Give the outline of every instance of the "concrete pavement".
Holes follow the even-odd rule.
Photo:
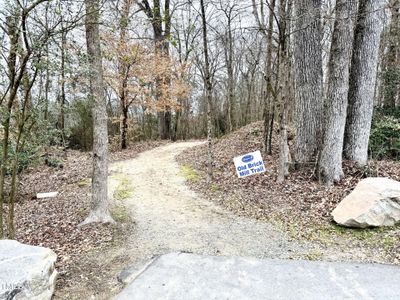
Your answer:
[[[203,256],[185,253],[171,253],[157,258],[135,275],[135,279],[114,299],[119,300],[156,300],[160,299],[177,300],[203,300],[216,299],[220,300],[294,299],[298,300],[329,299],[374,299],[391,300],[400,299],[400,267],[387,265],[327,262],[260,259],[251,258]]]

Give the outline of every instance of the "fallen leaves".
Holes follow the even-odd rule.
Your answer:
[[[74,274],[75,270],[80,270],[74,264],[89,252],[113,245],[116,237],[120,234],[123,226],[119,224],[115,225],[107,224],[92,224],[81,227],[78,226],[89,213],[91,197],[91,169],[92,161],[91,154],[70,150],[60,153],[54,148],[52,156],[62,159],[63,168],[57,168],[44,165],[29,168],[21,175],[18,199],[15,209],[16,239],[22,243],[47,247],[52,249],[58,254],[57,268],[60,275],[58,282],[58,287],[70,284],[79,279],[79,274]],[[135,157],[138,153],[158,146],[167,142],[154,141],[156,142],[143,142],[134,144],[127,150],[110,153],[111,162]],[[53,192],[54,191],[60,192],[55,198],[36,199],[36,194],[42,192]]]
[[[371,161],[367,167],[361,169],[351,162],[344,162],[344,171],[346,175],[340,183],[332,187],[328,188],[319,184],[313,180],[313,163],[299,170],[293,170],[283,183],[277,183],[275,179],[278,159],[278,141],[273,140],[272,155],[262,155],[267,169],[265,173],[241,179],[237,178],[233,162],[234,157],[258,150],[262,150],[262,123],[258,122],[249,125],[220,139],[215,141],[213,148],[214,162],[214,181],[211,187],[206,183],[207,157],[207,149],[205,145],[190,149],[184,152],[179,159],[182,164],[191,166],[201,175],[198,181],[189,183],[191,187],[238,214],[282,224],[283,228],[296,238],[313,239],[326,245],[335,242],[335,247],[339,244],[345,249],[353,243],[370,249],[371,254],[368,259],[392,263],[400,263],[400,227],[386,229],[382,232],[376,232],[367,239],[360,240],[349,233],[344,234],[336,229],[332,223],[330,213],[342,199],[352,191],[360,179],[370,176],[380,176],[400,180],[400,163],[392,161]],[[330,235],[320,233],[329,229]],[[324,238],[317,239],[318,234]],[[385,249],[380,252],[375,249]]]

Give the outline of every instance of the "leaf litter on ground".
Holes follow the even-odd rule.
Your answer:
[[[400,162],[392,161],[370,161],[367,167],[361,168],[346,160],[343,165],[345,176],[338,184],[328,188],[318,183],[313,176],[314,166],[313,162],[298,170],[291,170],[287,179],[281,183],[276,182],[276,172],[278,165],[278,149],[277,132],[275,132],[272,147],[272,155],[266,155],[263,151],[262,143],[263,137],[263,122],[257,122],[246,126],[213,142],[214,168],[214,179],[212,185],[207,184],[206,180],[207,164],[207,145],[202,145],[185,151],[178,159],[183,166],[190,166],[200,175],[197,181],[187,181],[190,186],[210,199],[240,215],[268,221],[277,225],[296,239],[314,242],[334,252],[344,251],[349,253],[362,251],[364,253],[354,253],[355,260],[363,261],[400,264],[400,225],[390,228],[368,229],[360,230],[343,228],[333,223],[330,213],[344,197],[350,193],[362,178],[381,176],[400,181]],[[265,173],[239,179],[236,174],[232,158],[261,149],[266,169]],[[293,140],[288,141],[292,144]]]

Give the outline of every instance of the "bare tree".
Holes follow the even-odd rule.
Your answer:
[[[223,1],[219,0],[218,7],[219,11],[221,11],[224,18],[224,22],[227,23],[223,25],[223,33],[219,33],[220,38],[224,51],[225,65],[227,73],[227,91],[226,114],[228,128],[228,132],[234,130],[236,126],[235,121],[235,107],[236,103],[235,94],[235,68],[234,64],[235,54],[235,49],[234,45],[235,41],[235,24],[237,23],[236,19],[240,16],[240,10],[236,1]]]
[[[391,18],[390,24],[385,39],[385,43],[383,43],[382,60],[383,60],[382,73],[382,86],[381,101],[386,108],[393,108],[400,105],[400,0],[393,0],[390,2]]]
[[[327,185],[330,185],[337,181],[344,175],[342,169],[342,152],[347,110],[347,99],[349,88],[349,66],[351,62],[354,34],[354,27],[358,5],[358,1],[354,0],[338,0],[336,4],[336,17],[335,21],[328,68],[328,87],[325,102],[325,114],[326,118],[324,134],[321,152],[318,165],[318,176],[319,180]]]
[[[90,85],[90,97],[93,102],[93,125],[94,129],[93,136],[93,164],[92,187],[92,206],[88,217],[80,224],[82,225],[94,222],[114,222],[110,214],[108,206],[107,180],[108,174],[108,143],[107,120],[107,114],[104,87],[103,79],[102,56],[100,45],[99,24],[99,0],[85,0],[86,12],[86,18],[85,22],[89,73]]]
[[[164,0],[164,8],[160,0],[153,0],[153,6],[151,6],[148,0],[136,1],[143,12],[144,11],[151,23],[153,30],[156,53],[160,55],[169,56],[169,38],[171,34],[171,17],[170,0]],[[171,138],[171,111],[169,106],[165,106],[163,111],[158,112],[159,122],[159,131],[161,139],[167,139]],[[160,86],[164,84],[160,78],[157,82],[156,98],[162,98],[161,88]]]
[[[294,4],[295,18],[294,49],[295,66],[294,71],[295,78],[296,106],[296,125],[295,158],[296,162],[301,163],[309,162],[316,153],[320,143],[322,124],[323,95],[322,82],[323,75],[322,70],[322,52],[321,41],[322,37],[321,24],[321,0],[296,0]]]
[[[275,107],[275,100],[272,82],[273,68],[272,62],[274,45],[273,46],[274,21],[276,17],[275,12],[276,1],[272,0],[267,3],[269,13],[268,20],[268,27],[264,21],[265,17],[264,6],[264,2],[260,0],[260,14],[258,11],[256,0],[252,0],[253,10],[253,14],[254,14],[259,28],[266,38],[267,50],[266,55],[264,77],[265,81],[264,94],[264,140],[263,144],[265,152],[272,155],[272,136],[274,123]]]
[[[366,165],[368,157],[368,147],[373,110],[375,88],[380,40],[383,29],[384,21],[384,0],[360,0],[357,24],[356,26],[353,52],[350,75],[351,80],[350,83],[348,99],[349,103],[345,135],[344,148],[345,157],[356,162],[361,165]]]
[[[2,147],[2,151],[0,165],[0,208],[4,202],[5,180],[8,167],[12,168],[11,194],[9,200],[11,211],[8,219],[8,223],[11,237],[13,236],[13,203],[15,198],[16,180],[16,167],[19,161],[15,158],[13,165],[9,165],[10,145],[10,136],[13,125],[12,119],[14,114],[13,110],[19,108],[18,97],[21,87],[24,86],[24,90],[22,104],[22,109],[18,111],[23,113],[19,114],[20,119],[17,126],[17,140],[15,144],[16,155],[18,155],[21,148],[22,136],[25,124],[27,102],[30,101],[30,92],[37,75],[37,67],[31,82],[27,74],[30,63],[39,63],[41,55],[41,50],[47,42],[55,28],[48,28],[37,33],[35,37],[30,36],[28,24],[37,7],[46,0],[38,0],[30,4],[22,5],[19,3],[11,3],[10,11],[6,18],[6,28],[1,27],[9,38],[8,56],[6,57],[7,71],[7,86],[3,95],[0,95],[0,106],[5,102],[4,113],[1,124],[3,128]],[[3,212],[0,210],[0,238],[4,238],[3,223]]]
[[[290,24],[288,21],[291,14],[291,10],[293,6],[293,1],[289,0],[281,0],[279,8],[279,21],[278,25],[279,35],[278,66],[278,78],[277,103],[277,108],[280,134],[279,139],[279,161],[277,179],[278,182],[282,182],[289,173],[289,164],[291,159],[289,150],[287,129],[288,121],[288,110],[290,94],[290,84],[291,69],[289,55],[289,39],[288,32],[290,32]]]
[[[202,23],[203,39],[204,62],[205,82],[204,81],[206,94],[207,104],[207,130],[208,152],[208,176],[207,178],[209,183],[211,183],[213,178],[213,167],[212,144],[212,121],[211,117],[212,95],[212,88],[210,71],[208,51],[207,28],[206,14],[205,9],[204,0],[200,0],[201,12]]]

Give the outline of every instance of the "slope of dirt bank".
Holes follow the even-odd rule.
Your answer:
[[[332,257],[336,259],[378,262],[400,264],[400,227],[381,229],[351,230],[338,227],[332,223],[330,213],[343,197],[347,195],[355,186],[360,179],[370,176],[382,176],[400,180],[400,163],[391,161],[371,161],[368,168],[360,169],[346,161],[344,169],[346,176],[339,184],[330,188],[325,188],[313,180],[313,166],[299,171],[293,171],[284,183],[279,183],[275,181],[278,157],[277,142],[273,142],[273,154],[269,156],[263,155],[266,166],[266,173],[241,179],[237,178],[233,162],[233,157],[257,150],[262,150],[262,123],[258,122],[247,126],[216,141],[214,145],[215,170],[214,174],[215,180],[211,186],[206,185],[207,149],[204,145],[187,150],[179,158],[180,163],[187,169],[192,169],[192,177],[196,179],[190,181],[191,187],[215,202],[229,209],[239,215],[268,220],[280,226],[293,237],[300,240],[312,241],[323,248],[314,253],[311,258],[315,259]],[[328,257],[324,252],[329,252]]]

